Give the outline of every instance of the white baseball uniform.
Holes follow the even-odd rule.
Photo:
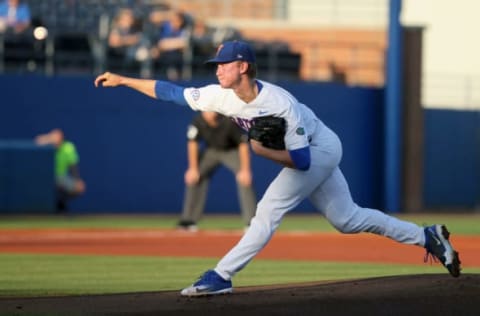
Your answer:
[[[240,127],[247,129],[251,126],[252,118],[270,115],[284,118],[287,123],[287,131],[285,137],[286,150],[294,150],[309,146],[311,159],[310,168],[306,171],[284,167],[270,185],[257,206],[256,213],[249,228],[236,246],[229,251],[218,263],[215,270],[224,279],[229,280],[249,262],[268,242],[279,225],[284,214],[293,209],[305,198],[309,198],[312,203],[336,229],[343,233],[368,232],[385,236],[402,243],[424,246],[425,240],[424,229],[418,225],[395,218],[377,210],[359,207],[352,199],[347,183],[339,167],[342,154],[342,145],[336,134],[331,130],[306,106],[298,101],[288,92],[282,88],[273,84],[257,80],[260,91],[257,97],[249,103],[245,103],[230,89],[224,89],[217,85],[210,85],[200,88],[185,88],[184,96],[190,107],[195,110],[219,112],[234,119]],[[317,250],[321,252],[321,244]]]

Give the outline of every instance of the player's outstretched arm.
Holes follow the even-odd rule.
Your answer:
[[[156,98],[155,86],[156,82],[155,80],[147,79],[140,79],[123,76],[109,72],[105,72],[97,77],[94,82],[95,86],[97,87],[101,86],[106,87],[110,87],[125,86],[131,88],[149,96],[153,98]]]

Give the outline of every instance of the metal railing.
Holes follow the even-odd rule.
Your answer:
[[[0,73],[25,73],[32,72],[43,73],[48,76],[64,72],[55,60],[59,53],[54,44],[59,33],[72,31],[87,32],[91,50],[87,53],[94,64],[88,69],[76,68],[72,70],[90,74],[104,71],[107,65],[106,42],[111,18],[117,7],[134,3],[141,3],[146,7],[153,7],[165,1],[161,0],[146,0],[140,1],[118,0],[48,0],[39,1],[28,1],[32,6],[32,13],[43,20],[49,29],[49,36],[43,40],[33,40],[32,45],[36,51],[30,58],[26,57],[17,68],[9,62],[5,45],[5,37],[0,32]],[[339,27],[351,25],[353,29],[366,26],[385,27],[388,5],[388,0],[268,0],[264,1],[242,0],[174,0],[170,2],[175,9],[202,8],[191,13],[231,21],[239,16],[238,7],[247,3],[252,8],[242,13],[257,11],[256,15],[270,17],[270,22],[295,25],[305,24],[334,26]],[[466,74],[428,73],[423,75],[422,89],[423,105],[437,107],[449,107],[478,110],[480,106],[480,77]],[[344,44],[333,41],[329,42],[313,42],[309,43],[312,54],[307,58],[301,55],[300,78],[306,80],[332,80],[331,73],[311,73],[306,76],[302,76],[304,69],[311,70],[320,64],[327,64],[331,61],[325,53],[325,49],[333,46],[340,47]],[[292,69],[298,62],[298,56],[292,55],[292,59],[279,59],[279,52],[272,46],[266,45],[268,51],[263,62],[262,76],[271,80],[281,79],[283,75],[293,79]],[[382,63],[364,60],[358,56],[365,47],[354,46],[349,51],[349,61],[343,65],[348,69],[347,83],[358,84],[366,83],[361,78],[363,72],[376,71],[382,72]],[[195,75],[195,57],[190,49],[185,52],[185,68],[182,79],[188,79]],[[248,24],[262,23],[261,20],[240,16],[250,21]],[[156,76],[152,69],[142,72],[142,76]],[[289,70],[288,76],[279,66],[286,65]],[[383,85],[381,78],[378,82],[370,85]],[[383,50],[383,47],[373,48]]]

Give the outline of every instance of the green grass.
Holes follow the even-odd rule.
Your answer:
[[[58,228],[128,228],[151,229],[174,228],[179,216],[151,215],[83,215],[61,216],[44,215],[42,216],[0,216],[0,229]],[[448,225],[449,230],[456,234],[473,235],[480,235],[480,214],[430,214],[408,215],[399,215],[400,218],[422,225],[437,223],[444,223]],[[330,232],[336,231],[322,216],[316,214],[302,215],[287,214],[284,219],[278,231],[307,231]],[[199,224],[200,229],[241,229],[243,224],[239,215],[229,216],[207,215]]]
[[[82,256],[18,254],[0,254],[0,296],[45,296],[140,292],[178,290],[190,284],[203,271],[213,266],[217,259],[143,257],[117,256]],[[422,266],[328,262],[254,260],[249,266],[235,277],[234,286],[247,286],[307,282],[411,274],[446,273],[442,267],[426,265]],[[480,268],[467,271],[471,273],[480,273]]]
[[[0,296],[38,296],[94,294],[178,290],[189,284],[205,270],[214,266],[219,258],[206,259],[129,256],[45,255],[0,253]],[[447,273],[439,264],[411,265],[292,261],[255,259],[240,273],[234,279],[235,286],[247,286],[373,277],[408,274]],[[178,218],[174,216],[128,216],[0,216],[0,229],[61,228],[129,228],[150,229],[173,228]],[[446,223],[454,234],[480,235],[479,215],[443,215],[424,214],[416,216],[400,216],[417,224]],[[321,216],[309,215],[298,216],[287,215],[280,227],[280,231],[312,231],[333,232],[334,230]],[[239,216],[207,216],[200,223],[200,229],[242,229],[242,223]],[[480,268],[464,270],[464,273],[480,273]]]

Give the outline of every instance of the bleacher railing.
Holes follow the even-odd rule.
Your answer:
[[[146,15],[154,7],[165,2],[162,0],[31,0],[27,2],[31,8],[34,26],[43,25],[48,29],[48,36],[44,39],[37,40],[32,36],[29,51],[25,52],[21,45],[9,53],[4,34],[0,33],[0,73],[42,73],[49,76],[64,73],[96,74],[107,69],[106,41],[111,20],[119,7],[133,6],[139,15]],[[169,2],[175,9],[187,11],[198,17],[207,17],[219,25],[230,23],[240,28],[260,23],[273,23],[289,25],[314,25],[320,28],[333,27],[372,28],[381,29],[386,27],[388,4],[388,0],[267,0],[263,1],[247,0],[174,0]],[[308,48],[304,50],[297,50],[292,46],[292,55],[282,55],[275,45],[265,39],[264,51],[261,55],[261,75],[270,80],[292,79],[309,80],[337,80],[354,85],[383,86],[383,61],[381,57],[369,60],[362,57],[364,50],[377,50],[381,56],[386,47],[378,46],[352,45],[346,52],[348,61],[344,62],[339,72],[328,67],[334,65],[324,51],[329,49],[340,48],[346,44],[334,40],[330,41],[314,40],[308,43]],[[423,104],[440,106],[452,104],[463,108],[480,109],[480,78],[456,74],[436,74],[428,76],[428,81],[423,82]],[[185,52],[185,66],[182,79],[189,79],[201,72],[190,46]],[[73,35],[77,36],[74,41],[83,42],[83,49],[69,50],[68,37]],[[140,69],[137,74],[146,77],[156,76],[154,69]],[[376,72],[375,77],[368,80],[364,78]]]

